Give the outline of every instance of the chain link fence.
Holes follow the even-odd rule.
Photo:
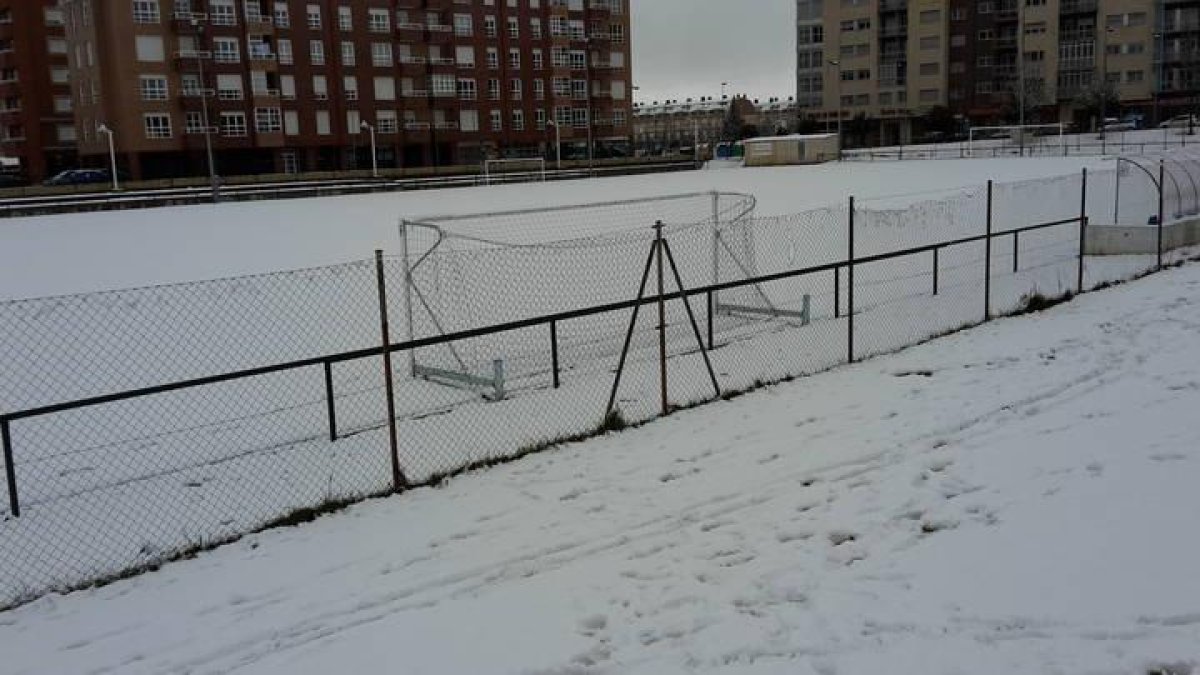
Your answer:
[[[7,372],[0,389],[6,478],[0,500],[8,509],[0,528],[0,605],[139,571],[272,524],[296,522],[328,508],[422,484],[573,439],[642,422],[678,408],[894,350],[1054,297],[1156,268],[1155,254],[1085,256],[1089,220],[1110,205],[1116,171],[929,194],[920,198],[869,200],[782,216],[756,217],[750,196],[718,194],[404,223],[405,254],[315,269],[189,284],[0,303],[0,354]]]

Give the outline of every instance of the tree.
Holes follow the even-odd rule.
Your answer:
[[[1024,89],[1024,119],[1026,124],[1034,124],[1040,121],[1040,111],[1049,103],[1044,79],[1040,77],[1027,77],[1023,79]],[[1004,116],[1009,124],[1018,124],[1021,120],[1021,83],[1019,80],[1013,87],[1010,99],[1005,107]]]
[[[722,140],[739,140],[742,138],[741,134],[746,124],[743,116],[738,105],[738,101],[736,98],[730,101],[723,124],[721,134]]]
[[[1094,81],[1079,92],[1073,101],[1077,119],[1081,117],[1084,121],[1091,120],[1098,120],[1101,127],[1103,124],[1102,113],[1112,115],[1119,111],[1119,99],[1113,83],[1108,81]]]

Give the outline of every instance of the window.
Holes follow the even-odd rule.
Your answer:
[[[232,137],[242,137],[247,135],[247,122],[245,112],[220,112],[220,131],[223,136]]]
[[[284,65],[293,65],[294,59],[292,43],[290,39],[280,39],[277,41],[278,61]]]
[[[924,10],[919,13],[919,22],[926,25],[939,23],[941,20],[941,11],[938,9],[934,9],[930,10]]]
[[[500,92],[500,80],[492,78],[488,80],[488,98],[491,100],[500,100],[501,97]]]
[[[920,49],[926,51],[937,50],[941,48],[940,36],[934,35],[936,36],[931,36],[921,37],[919,43]]]
[[[150,139],[168,139],[172,137],[170,115],[162,113],[150,113],[144,115],[144,124],[146,137]]]
[[[474,67],[475,63],[475,51],[473,47],[467,46],[456,46],[456,62],[461,67]]]
[[[525,128],[525,121],[524,112],[521,110],[513,110],[511,117],[511,128],[515,131],[523,131]]]
[[[217,97],[221,100],[239,100],[243,99],[243,83],[241,75],[237,74],[227,74],[223,73],[217,75]]]
[[[376,112],[376,121],[378,134],[395,134],[398,130],[398,119],[396,111],[392,110],[382,110]]]
[[[285,134],[292,135],[299,135],[299,116],[298,111],[290,110],[284,112],[284,126]]]
[[[50,54],[68,54],[68,47],[65,39],[55,38],[49,38],[47,41],[47,49]],[[11,47],[10,49],[7,51],[11,51]]]
[[[233,0],[211,0],[209,3],[209,21],[214,25],[219,25],[230,26],[236,24],[236,15]]]
[[[381,76],[373,78],[374,88],[374,96],[377,101],[392,101],[396,99],[395,81],[393,77],[387,76]]]
[[[145,101],[165,101],[168,97],[168,87],[166,78],[162,76],[142,76],[139,78],[140,86],[141,99]]]
[[[510,99],[514,101],[518,101],[522,99],[523,90],[522,87],[522,80],[515,78],[510,81]]]
[[[330,135],[331,133],[330,115],[329,111],[317,111],[315,114],[315,118],[317,133],[319,135]]]
[[[509,57],[508,64],[511,69],[520,69],[521,65],[521,53],[519,49],[509,49]]]
[[[316,4],[308,4],[306,8],[306,16],[308,29],[320,29],[322,26],[322,20],[320,6]]]
[[[496,17],[492,15],[488,15],[484,17],[484,22],[485,36],[489,38],[493,38],[497,37],[497,26]]]
[[[538,131],[542,131],[546,129],[547,125],[547,118],[545,109],[540,108],[535,111],[535,126]]]
[[[539,70],[544,67],[544,55],[542,49],[534,49],[532,52],[532,65],[534,69]]]
[[[161,19],[158,0],[133,0],[132,6],[134,23],[143,24],[159,24]]]
[[[494,48],[488,48],[486,56],[487,62],[487,67],[490,69],[499,69],[498,51]]]
[[[338,24],[339,30],[347,32],[353,30],[352,9],[347,6],[338,6]]]
[[[325,54],[322,40],[310,40],[310,59],[313,65],[323,65],[325,62]]]
[[[138,62],[164,62],[164,51],[163,40],[161,36],[150,36],[140,35],[135,37],[135,50]]]
[[[206,130],[202,111],[189,111],[185,113],[185,134],[203,134]]]
[[[458,78],[458,98],[462,100],[475,100],[477,97],[477,89],[476,80],[469,78]]]
[[[937,62],[929,62],[927,63],[921,63],[919,69],[919,74],[922,76],[935,76],[940,74],[940,64]]]
[[[543,79],[535,79],[533,83],[534,93],[534,98],[537,100],[544,100],[545,96],[545,84]]]
[[[491,131],[503,131],[503,121],[502,112],[499,110],[492,110],[490,113],[490,127]]]
[[[290,15],[288,5],[286,1],[276,1],[274,4],[274,22],[277,27],[286,28],[290,28]]]
[[[387,67],[391,65],[393,57],[392,46],[391,42],[371,42],[372,58],[372,65],[379,67]]]
[[[315,99],[321,101],[328,100],[328,87],[327,78],[323,75],[314,75],[312,79],[313,93]]]
[[[389,11],[385,9],[368,9],[368,28],[370,32],[381,33],[387,33],[391,31],[390,18]]]
[[[343,77],[343,85],[344,97],[346,101],[357,101],[359,98],[359,94],[357,78],[356,76],[351,75]]]
[[[459,126],[461,131],[468,132],[475,132],[479,131],[479,122],[478,111],[474,110],[460,110]]]
[[[966,36],[961,34],[957,35],[951,35],[950,46],[953,47],[964,47],[966,44]]]
[[[519,39],[520,35],[520,30],[518,20],[516,17],[507,17],[507,27],[508,37],[511,39]]]
[[[257,133],[278,133],[283,130],[281,110],[276,107],[268,107],[264,108],[255,108],[255,128]]]
[[[219,63],[236,63],[240,61],[240,50],[238,38],[228,38],[220,37],[213,40],[213,52],[214,60]]]
[[[542,24],[540,18],[531,18],[530,23],[530,33],[532,38],[537,39],[541,39],[543,34],[542,29]]]
[[[356,60],[355,43],[348,41],[343,41],[341,44],[341,63],[345,66],[356,66]]]
[[[473,23],[472,16],[468,14],[455,14],[453,18],[454,32],[456,36],[463,37],[469,37],[473,35]]]

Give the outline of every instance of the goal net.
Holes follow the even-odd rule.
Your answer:
[[[483,164],[484,180],[485,184],[490,185],[494,182],[509,182],[546,181],[546,163],[544,158],[510,158],[508,159],[486,159]]]
[[[404,339],[430,337],[634,299],[655,236],[653,225],[661,220],[685,287],[692,288],[756,275],[755,247],[751,225],[756,200],[750,195],[712,192],[517,211],[403,220],[400,227],[403,292]],[[545,375],[550,367],[550,339],[545,325],[423,348],[408,354],[411,376],[478,389],[487,396],[503,396],[504,383],[519,387],[521,379]],[[629,316],[625,311],[561,321],[555,334],[565,360],[611,367],[610,358],[618,354]],[[773,307],[762,292],[741,288],[715,293],[714,332],[760,318]],[[693,309],[704,314],[704,298]],[[681,313],[672,320],[686,321]]]
[[[1050,124],[1005,125],[995,126],[972,126],[969,131],[967,150],[969,156],[992,156],[1014,154],[1034,154],[1052,149],[1062,151],[1065,143],[1065,124],[1056,123]]]

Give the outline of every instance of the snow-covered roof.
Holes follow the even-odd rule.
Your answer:
[[[836,137],[837,133],[820,133],[818,134],[794,134],[763,137],[759,137],[744,139],[743,143],[770,142],[788,140],[800,141],[811,140],[822,140]]]

